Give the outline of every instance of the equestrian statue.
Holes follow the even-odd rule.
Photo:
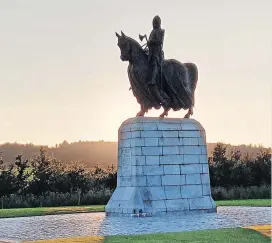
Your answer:
[[[137,115],[138,116],[142,116],[149,111],[148,110],[153,108],[158,109],[163,108],[164,110],[160,117],[164,117],[167,116],[170,109],[177,111],[181,109],[188,110],[188,111],[184,118],[189,118],[193,113],[193,109],[195,102],[194,95],[198,78],[198,73],[197,66],[192,63],[181,63],[174,59],[164,59],[163,44],[164,40],[165,30],[161,28],[161,20],[159,16],[155,16],[153,19],[153,29],[148,39],[146,35],[139,35],[141,42],[145,38],[147,42],[143,46],[133,39],[127,36],[121,31],[121,35],[117,33],[118,43],[121,53],[120,60],[129,62],[128,69],[128,75],[131,89],[141,108]]]

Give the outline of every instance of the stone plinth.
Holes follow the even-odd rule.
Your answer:
[[[197,210],[197,211],[216,212],[216,206],[214,201],[211,196],[207,149],[205,131],[201,125],[193,119],[177,119],[137,117],[126,120],[119,129],[117,187],[106,207],[106,211],[107,215],[158,215],[166,213],[173,213]]]

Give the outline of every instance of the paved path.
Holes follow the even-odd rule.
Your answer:
[[[68,238],[75,237],[86,237],[92,235],[97,235],[101,236],[130,234],[131,235],[139,234],[156,233],[192,231],[196,230],[244,227],[250,225],[262,225],[271,223],[271,207],[218,207],[218,213],[213,213],[195,214],[191,213],[180,215],[157,217],[140,218],[130,217],[105,217],[105,213],[89,213],[62,215],[54,215],[19,218],[14,218],[0,219],[0,239],[5,239],[21,241],[30,241],[46,239]]]

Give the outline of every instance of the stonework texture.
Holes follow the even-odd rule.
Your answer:
[[[127,120],[119,127],[118,136],[118,158],[117,187],[106,207],[106,215],[146,215],[150,216],[168,213],[175,213],[187,211],[193,211],[216,212],[216,206],[214,201],[211,197],[210,181],[205,130],[195,119],[188,119],[135,117]]]

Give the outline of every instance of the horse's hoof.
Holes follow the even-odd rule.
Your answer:
[[[191,115],[186,114],[184,117],[184,118],[188,118],[189,120],[190,116]]]

